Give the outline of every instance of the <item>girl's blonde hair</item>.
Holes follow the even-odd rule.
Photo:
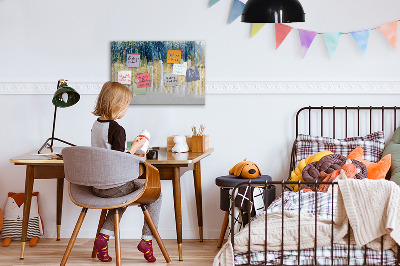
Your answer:
[[[124,85],[118,82],[114,82],[108,81],[103,86],[99,95],[98,96],[96,105],[93,114],[97,116],[102,116],[108,119],[113,120],[117,119],[119,114],[127,104],[129,104],[132,98],[132,94],[130,90]]]

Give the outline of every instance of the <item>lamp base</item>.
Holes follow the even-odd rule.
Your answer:
[[[56,140],[69,145],[72,146],[76,146],[76,145],[60,139],[58,138],[50,137],[52,138],[48,138],[38,151],[38,154],[40,154],[42,150],[46,147],[46,148],[50,148],[51,152],[53,152],[53,147],[52,149],[53,141]],[[48,143],[51,141],[51,144]]]

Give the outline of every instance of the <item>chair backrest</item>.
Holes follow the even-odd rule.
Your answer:
[[[139,163],[145,161],[142,158],[123,152],[94,147],[75,146],[62,149],[62,153],[64,164],[65,179],[72,183],[80,185],[101,187],[104,186],[118,186],[139,177]]]

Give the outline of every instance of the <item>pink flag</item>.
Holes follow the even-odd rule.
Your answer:
[[[317,32],[310,31],[299,29],[300,43],[301,41],[302,51],[302,57],[304,58],[307,52],[307,51],[312,43],[317,33]]]
[[[387,23],[378,27],[393,48],[394,49],[396,50],[397,46],[397,35],[398,25],[398,21],[392,21],[394,22]]]
[[[276,39],[276,49],[278,49],[278,48],[290,32],[292,29],[293,28],[284,24],[279,23],[275,23]]]

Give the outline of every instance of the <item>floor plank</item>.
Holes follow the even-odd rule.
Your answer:
[[[20,248],[20,242],[16,241],[12,241],[9,247],[4,247],[0,246],[0,256],[1,260],[0,265],[4,266],[19,265],[59,265],[68,243],[69,239],[61,239],[61,241],[55,241],[55,239],[40,239],[36,247],[26,247],[24,260],[19,260]],[[212,265],[213,259],[219,250],[216,248],[217,244],[217,240],[204,240],[204,242],[199,242],[199,240],[189,240],[185,239],[183,242],[183,261],[178,261],[178,253],[176,240],[163,240],[172,261],[170,264],[166,263],[156,242],[154,240],[153,247],[157,261],[153,264],[161,265],[186,265],[190,266],[195,265]],[[114,265],[114,262],[110,263],[103,263],[96,259],[91,258],[93,240],[89,239],[77,239],[70,255],[67,265]],[[130,265],[149,266],[150,264],[143,258],[143,254],[136,249],[136,247],[140,240],[131,240],[121,239],[122,255],[122,261],[123,265]],[[113,258],[115,256],[113,239],[111,239],[109,248],[110,254]]]

